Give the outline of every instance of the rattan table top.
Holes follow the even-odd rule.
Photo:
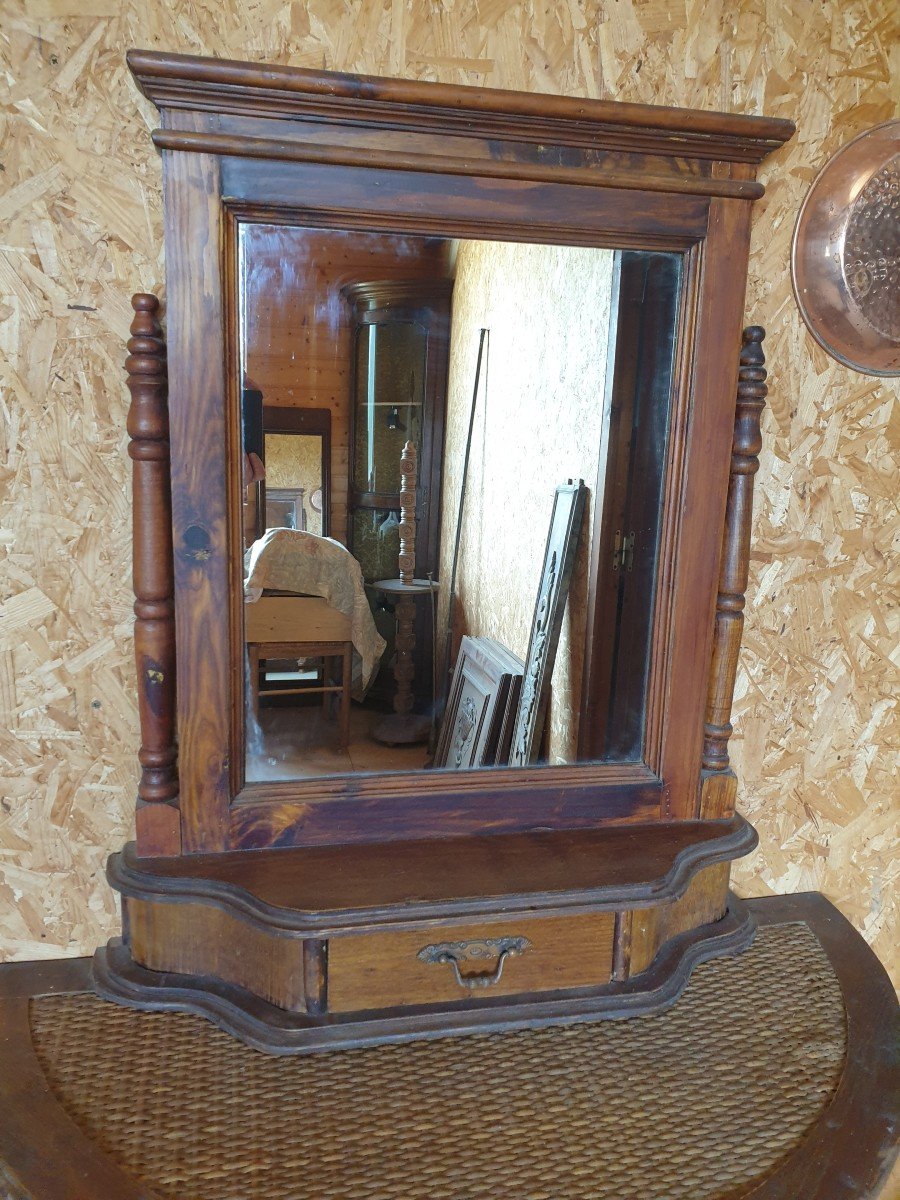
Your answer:
[[[67,1111],[94,1142],[158,1196],[180,1200],[562,1200],[689,1200],[738,1195],[764,1176],[804,1137],[837,1087],[846,1053],[845,1016],[840,985],[816,937],[803,923],[762,927],[754,946],[743,957],[700,965],[676,1007],[656,1016],[530,1031],[471,1036],[290,1058],[264,1057],[192,1015],[127,1011],[87,994],[39,997],[31,1002],[32,1038],[45,1075]]]

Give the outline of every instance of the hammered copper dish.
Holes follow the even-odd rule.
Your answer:
[[[792,277],[795,296],[803,319],[816,340],[832,357],[859,372],[883,376],[900,375],[900,121],[892,121],[868,130],[841,148],[816,177],[799,212],[792,248]]]

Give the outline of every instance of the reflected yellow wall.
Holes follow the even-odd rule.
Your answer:
[[[305,488],[303,503],[307,516],[307,531],[316,534],[322,534],[321,514],[312,507],[310,498],[313,491],[322,486],[322,455],[323,439],[319,436],[296,434],[276,434],[266,433],[265,441],[266,488]]]
[[[463,633],[492,636],[525,659],[556,486],[582,477],[590,490],[553,677],[548,756],[551,762],[572,761],[576,753],[587,589],[587,562],[601,439],[613,253],[607,250],[465,241],[459,244],[453,302],[442,518],[442,623],[445,618],[464,455],[481,327],[490,331],[473,432],[454,609],[455,646]]]

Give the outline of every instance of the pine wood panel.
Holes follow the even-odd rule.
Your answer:
[[[213,976],[252,991],[266,1000],[290,1011],[306,1011],[303,941],[273,933],[265,934],[219,908],[209,905],[144,904],[134,901],[128,903],[129,941],[135,961],[151,970]]]
[[[332,412],[331,465],[331,535],[346,542],[352,360],[350,307],[339,293],[346,284],[383,279],[446,279],[448,243],[422,238],[399,238],[359,231],[354,233],[266,224],[246,224],[242,233],[242,257],[249,267],[244,280],[246,372],[263,392],[266,405],[280,407],[327,408]]]
[[[258,643],[309,641],[342,641],[350,639],[350,620],[344,614],[332,608],[320,597],[263,597],[254,603],[246,606],[246,641]]]

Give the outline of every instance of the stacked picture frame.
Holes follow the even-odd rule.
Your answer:
[[[518,707],[524,668],[524,662],[493,638],[464,636],[461,643],[433,763],[434,768],[463,769],[505,764],[508,759],[515,717]]]

